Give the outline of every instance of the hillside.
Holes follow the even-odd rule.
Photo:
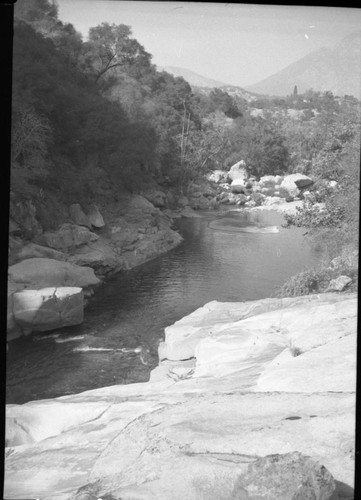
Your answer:
[[[361,96],[361,31],[347,36],[332,48],[323,48],[311,53],[269,77],[255,84],[246,87],[246,90],[263,94],[282,96],[289,95],[296,84],[299,92],[304,92],[311,88],[318,91],[323,91],[330,90],[337,96],[352,95],[358,98]]]
[[[207,78],[192,71],[185,68],[169,66],[157,69],[161,70],[162,69],[176,77],[182,77],[191,85],[192,89],[197,90],[206,95],[208,95],[213,88],[219,88],[233,97],[237,97],[249,101],[256,99],[259,95],[247,91],[241,87],[231,85],[215,80]]]
[[[166,71],[172,74],[177,77],[183,77],[191,86],[200,87],[212,88],[217,87],[223,87],[228,85],[223,82],[205,77],[199,74],[188,69],[179,67],[171,66],[167,66],[165,67],[160,67],[157,69]]]

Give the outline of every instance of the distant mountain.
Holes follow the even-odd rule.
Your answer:
[[[192,71],[184,68],[171,66],[164,67],[159,67],[158,70],[163,70],[167,72],[172,74],[177,77],[183,77],[191,86],[211,88],[215,88],[215,87],[219,88],[226,85],[225,83],[215,80],[207,78]]]
[[[183,77],[192,87],[197,89],[207,94],[214,88],[219,88],[226,92],[230,95],[240,97],[248,101],[254,100],[257,96],[257,95],[247,91],[240,87],[231,85],[212,79],[205,77],[190,70],[179,67],[167,66],[165,67],[158,67],[157,69],[161,71],[162,70],[172,74],[177,77]]]
[[[299,94],[311,88],[316,91],[332,91],[335,95],[342,96],[348,94],[361,99],[361,30],[344,38],[332,48],[323,48],[311,53],[271,76],[255,84],[246,87],[246,90],[267,95],[282,96],[291,95],[296,84]]]

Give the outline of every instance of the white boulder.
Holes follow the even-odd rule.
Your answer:
[[[208,180],[215,183],[219,183],[225,179],[227,175],[227,172],[220,170],[214,170],[214,171],[210,173],[207,177]]]
[[[276,196],[269,196],[264,199],[263,203],[266,207],[267,206],[279,204],[283,204],[284,202],[285,201],[281,198]]]
[[[291,196],[298,196],[300,192],[300,189],[313,185],[313,180],[307,176],[302,174],[297,173],[285,176],[280,186],[288,191]]]
[[[232,181],[236,179],[242,179],[246,181],[248,177],[248,175],[245,162],[242,160],[235,164],[231,167],[228,173],[228,178]]]
[[[13,294],[13,312],[15,321],[20,327],[30,329],[34,331],[46,331],[82,323],[83,319],[84,298],[82,289],[77,287],[50,287],[37,290],[26,289]]]
[[[241,193],[243,193],[246,188],[246,186],[245,182],[243,178],[239,178],[234,180],[233,180],[231,184],[231,192],[236,194]]]

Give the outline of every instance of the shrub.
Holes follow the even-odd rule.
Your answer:
[[[343,275],[349,276],[353,281],[348,291],[356,291],[358,283],[358,251],[350,247],[345,247],[339,256],[331,260],[324,261],[317,267],[306,270],[293,276],[277,290],[277,297],[291,297],[326,292],[331,280]]]

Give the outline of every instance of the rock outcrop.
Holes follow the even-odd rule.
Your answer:
[[[98,240],[98,236],[87,228],[76,224],[66,223],[61,225],[59,229],[55,231],[47,231],[37,238],[37,242],[48,247],[66,252],[74,252],[76,248],[87,243]]]
[[[47,331],[68,326],[76,325],[82,323],[83,319],[84,300],[82,288],[72,287],[62,287],[56,288],[45,288],[38,290],[24,290],[14,293],[13,298],[13,313],[15,322],[23,329],[35,331]]]
[[[147,383],[108,387],[69,396],[7,407],[5,491],[6,498],[38,497],[51,500],[111,498],[173,500],[219,500],[267,498],[273,500],[344,499],[353,497],[354,461],[357,295],[330,293],[283,299],[266,299],[241,303],[209,303],[167,329],[163,354],[177,359],[192,358],[184,361],[163,361]]]
[[[21,285],[25,285],[29,288],[40,288],[52,286],[54,287],[69,286],[73,286],[83,288],[93,287],[99,284],[100,280],[95,275],[93,269],[86,267],[77,266],[66,262],[43,258],[28,259],[9,267],[8,274],[9,282]]]

